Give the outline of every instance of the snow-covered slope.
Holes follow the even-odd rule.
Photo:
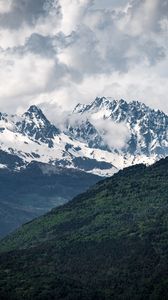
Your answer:
[[[160,111],[151,109],[144,104],[137,101],[133,101],[128,103],[122,99],[118,101],[103,97],[104,98],[97,98],[89,105],[82,105],[78,104],[74,110],[74,114],[80,115],[84,120],[88,120],[97,127],[99,136],[103,139],[110,151],[116,151],[124,154],[127,156],[132,155],[136,157],[141,156],[146,156],[147,161],[153,157],[160,158],[168,155],[168,116]],[[114,147],[106,137],[106,132],[103,132],[102,127],[110,129],[109,124],[110,122],[112,129],[115,123],[114,129],[117,129],[116,125],[118,125],[118,134],[121,135],[121,124],[125,129],[125,134],[127,137],[124,144],[117,148],[114,142]],[[111,135],[108,134],[109,140],[114,138],[119,140],[121,137],[116,134],[111,130]],[[103,127],[99,126],[99,122]],[[94,143],[93,138],[91,143]]]
[[[32,106],[21,116],[16,115],[8,116],[10,115],[0,113],[0,168],[8,167],[17,170],[24,167],[32,161],[36,161],[67,168],[72,168],[104,176],[109,176],[118,170],[127,166],[138,163],[142,163],[151,164],[160,158],[168,155],[168,116],[160,111],[153,110],[141,103],[135,101],[128,103],[122,99],[118,101],[102,97],[104,98],[97,98],[89,105],[77,105],[70,117],[70,121],[66,128],[63,132],[49,121],[38,107]]]
[[[4,168],[6,164],[9,167],[8,161],[10,156],[8,155],[4,161],[4,153],[8,154],[19,157],[24,163],[19,163],[16,160],[15,168],[16,170],[26,165],[32,161],[37,161],[45,163],[49,163],[60,167],[73,168],[96,174],[99,174],[103,176],[110,175],[118,170],[113,166],[112,161],[113,159],[106,154],[106,151],[102,152],[101,150],[92,148],[87,145],[87,143],[81,142],[62,132],[49,122],[39,108],[33,106],[28,109],[28,111],[21,116],[9,116],[6,114],[0,114],[0,147],[1,151],[0,156],[0,166]],[[12,167],[13,169],[13,162]]]

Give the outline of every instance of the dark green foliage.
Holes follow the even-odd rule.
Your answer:
[[[125,169],[112,177],[97,184],[85,193],[78,196],[68,203],[25,225],[3,240],[0,245],[0,292],[1,298],[6,297],[13,300],[28,299],[44,300],[48,299],[85,300],[106,300],[111,299],[134,300],[166,300],[168,296],[167,288],[168,282],[168,159],[165,159],[148,168],[142,165]]]

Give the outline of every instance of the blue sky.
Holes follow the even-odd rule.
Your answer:
[[[31,104],[36,104],[40,105],[49,111],[55,115],[59,108],[65,110],[73,108],[78,102],[87,103],[91,101],[97,96],[109,96],[116,99],[137,100],[142,101],[155,108],[160,108],[168,113],[168,87],[167,83],[168,71],[168,0],[132,0],[128,1],[124,0],[44,0],[0,0],[0,111],[14,112],[23,110]]]

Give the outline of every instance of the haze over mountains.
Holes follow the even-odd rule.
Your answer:
[[[79,170],[58,168],[45,164],[35,162],[29,164],[26,169],[22,169],[18,172],[5,169],[0,169],[0,238],[6,235],[24,223],[29,221],[49,211],[53,208],[63,204],[70,200],[79,193],[83,192],[92,185],[99,181],[100,177],[92,174],[88,174]],[[11,161],[8,156],[8,160]]]
[[[64,168],[71,168],[102,176],[109,176],[113,174],[124,167],[139,163],[150,164],[168,155],[168,116],[164,113],[158,110],[151,109],[144,104],[137,101],[127,102],[123,100],[115,100],[103,97],[104,98],[97,98],[89,105],[82,105],[78,104],[66,120],[64,130],[58,128],[48,120],[40,108],[32,105],[22,116],[13,115],[11,116],[4,113],[0,113],[0,143],[1,153],[0,158],[1,168],[8,168],[14,170],[18,170],[27,166],[30,162],[35,161],[49,164],[53,166]],[[9,155],[12,162],[8,159]]]

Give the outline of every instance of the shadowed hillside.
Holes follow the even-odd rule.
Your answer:
[[[7,169],[0,169],[0,239],[23,224],[49,211],[53,208],[67,202],[80,193],[86,190],[89,186],[94,184],[101,179],[101,177],[71,169],[59,168],[34,162],[26,166],[28,167],[17,172],[13,172]],[[14,156],[8,156],[8,162],[11,162],[10,158]]]
[[[1,254],[0,259],[0,293],[1,299],[45,299],[64,299],[68,300],[83,299],[97,300],[118,299],[167,299],[168,271],[167,265],[168,259],[168,159],[165,159],[148,168],[143,165],[128,168],[97,184],[85,193],[78,196],[68,203],[33,221],[26,224],[3,240],[0,245]]]

